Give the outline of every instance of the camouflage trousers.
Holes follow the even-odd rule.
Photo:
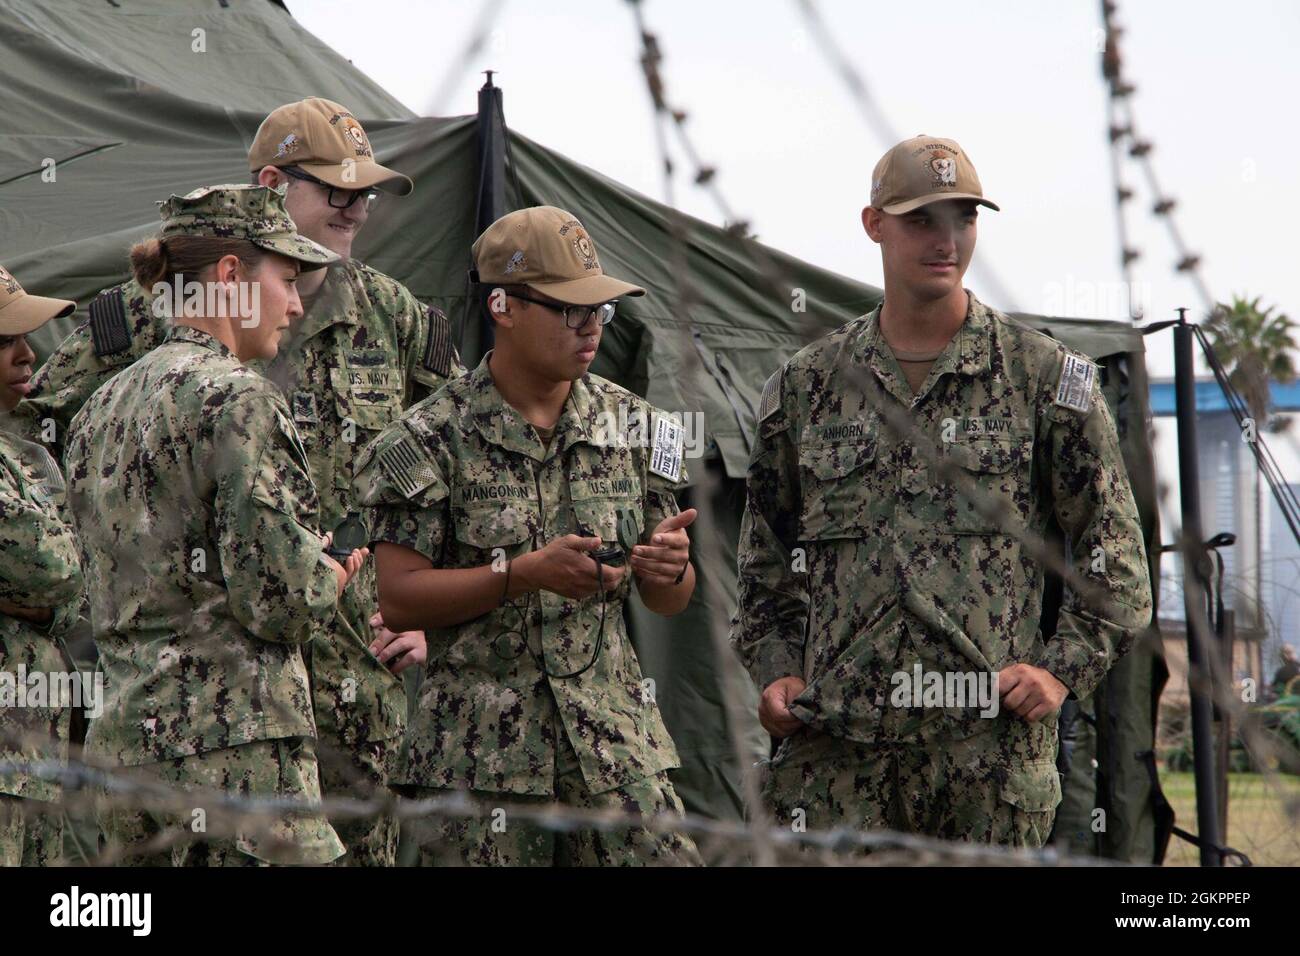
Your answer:
[[[388,793],[389,773],[400,739],[389,741],[376,741],[340,748],[321,755],[320,764],[321,791],[327,796],[344,797],[366,800]],[[395,866],[400,828],[398,820],[389,813],[372,816],[330,820],[347,853],[333,863],[337,866],[365,866],[390,867]]]
[[[954,841],[1040,848],[1050,835],[1056,807],[1061,799],[1060,781],[1055,765],[1055,746],[1024,750],[1008,743],[1008,734],[992,730],[963,740],[948,740],[920,746],[904,743],[861,744],[805,728],[783,741],[769,767],[763,787],[764,802],[780,826],[793,826],[810,831],[845,827],[862,831],[885,829]],[[1044,729],[1033,728],[1032,735],[1045,739]],[[1023,741],[1024,729],[1012,733]]]
[[[601,830],[584,828],[566,831],[548,829],[531,821],[511,820],[508,805],[531,804],[541,808],[552,802],[549,798],[468,790],[468,795],[479,812],[474,816],[415,821],[410,830],[417,845],[419,866],[594,866],[703,865],[694,841],[687,834],[633,825]],[[561,726],[556,761],[555,802],[568,807],[592,810],[615,810],[650,818],[664,814],[683,815],[683,807],[665,771],[607,792],[592,795],[583,779],[578,760]],[[455,791],[406,785],[402,792],[413,800],[443,797]]]
[[[145,783],[163,784],[174,791],[195,792],[182,798],[181,807],[159,812],[132,806],[117,794],[96,814],[106,842],[103,860],[119,865],[207,867],[324,864],[341,857],[345,849],[324,815],[318,811],[277,810],[235,815],[212,798],[222,796],[252,799],[285,799],[319,803],[321,796],[314,741],[303,736],[251,743],[121,770],[116,774]]]
[[[62,811],[58,806],[39,801],[0,794],[0,867],[41,867],[58,865],[62,862],[64,822]]]

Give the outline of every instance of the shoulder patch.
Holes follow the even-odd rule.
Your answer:
[[[1092,388],[1098,374],[1096,365],[1071,353],[1067,352],[1064,360],[1054,403],[1086,414],[1090,409]]]
[[[408,499],[413,497],[436,480],[437,476],[433,468],[427,460],[414,446],[413,442],[408,437],[404,436],[399,440],[378,453],[377,460],[385,475],[393,485]]]
[[[97,358],[126,351],[130,347],[131,337],[130,330],[120,287],[115,287],[99,294],[91,303],[89,309],[89,322],[93,348]]]
[[[682,425],[661,414],[655,414],[654,431],[649,467],[649,471],[672,482],[680,481],[683,457],[685,430]]]
[[[450,323],[445,314],[439,310],[428,306],[427,313],[428,335],[422,360],[422,364],[425,369],[445,378],[450,374],[453,351]]]
[[[781,387],[784,370],[784,365],[766,381],[762,394],[759,410],[759,422],[765,421],[779,410],[781,402]]]

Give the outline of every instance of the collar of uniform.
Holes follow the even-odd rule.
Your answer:
[[[991,344],[992,326],[989,308],[980,301],[968,289],[968,310],[962,325],[936,361],[935,366],[939,374],[950,370],[958,373],[974,375],[988,369],[991,364]],[[884,301],[865,317],[865,325],[860,334],[855,352],[860,361],[870,364],[880,373],[881,367],[871,362],[878,353],[878,344],[881,340],[880,317]]]
[[[234,353],[223,343],[208,331],[188,326],[172,325],[169,329],[165,340],[171,342],[175,341],[186,342],[207,348],[222,355],[237,359]]]
[[[573,382],[556,427],[556,431],[549,450],[540,442],[531,424],[505,400],[495,385],[489,366],[493,350],[489,350],[468,379],[470,394],[470,414],[475,426],[490,443],[517,452],[540,462],[551,453],[562,453],[565,448],[577,442],[590,440],[592,399],[586,376]]]
[[[359,270],[352,259],[337,265],[326,267],[326,277],[312,303],[311,308],[294,327],[291,333],[295,342],[303,342],[335,323],[353,326],[360,324],[363,305],[359,288]]]

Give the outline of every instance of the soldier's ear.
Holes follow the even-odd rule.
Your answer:
[[[486,306],[493,319],[498,325],[508,328],[513,328],[515,323],[515,314],[512,309],[512,303],[504,288],[494,287],[486,294]]]
[[[882,233],[881,226],[884,213],[872,206],[868,205],[862,209],[861,218],[864,229],[873,242],[880,243],[882,239]]]
[[[260,185],[274,188],[287,181],[288,177],[280,170],[276,166],[268,165],[261,168],[256,175],[256,183]]]

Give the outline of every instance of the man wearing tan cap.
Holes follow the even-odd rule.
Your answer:
[[[0,691],[0,764],[25,764],[35,761],[62,763],[67,756],[72,708],[42,697],[35,707],[26,694],[33,678],[47,684],[69,671],[60,643],[78,621],[82,600],[82,572],[62,475],[44,447],[15,435],[11,415],[29,393],[34,355],[25,337],[50,320],[73,312],[75,302],[27,294],[12,275],[0,267],[0,685],[9,691]],[[62,857],[61,783],[56,779],[18,767],[0,774],[0,866],[42,866],[56,864]]]
[[[1048,838],[1058,801],[1056,712],[1067,694],[1085,698],[1151,619],[1151,595],[1142,534],[1107,404],[1091,361],[984,305],[961,285],[975,247],[977,207],[999,208],[985,198],[970,157],[953,140],[922,135],[894,146],[876,165],[862,225],[882,254],[885,294],[882,306],[805,348],[771,377],[763,391],[739,548],[740,598],[731,639],[762,692],[758,718],[779,744],[763,792],[780,825],[889,829],[955,840],[1037,847]],[[1072,571],[1055,635],[1045,642],[1039,628],[1044,578],[1043,535],[1054,522],[1069,540]]]
[[[489,227],[473,246],[476,278],[495,323],[495,346],[477,368],[389,426],[368,450],[357,483],[372,512],[381,606],[393,626],[426,628],[433,648],[417,714],[407,735],[397,780],[419,799],[467,790],[480,815],[421,820],[417,838],[423,863],[510,865],[684,864],[700,861],[689,836],[647,828],[642,819],[683,810],[665,771],[680,764],[625,629],[622,612],[633,582],[649,610],[667,616],[684,609],[695,586],[687,529],[697,512],[679,510],[673,493],[685,484],[683,426],[628,391],[588,372],[619,297],[644,295],[644,289],[603,274],[594,242],[574,216],[552,206],[512,212]],[[554,831],[511,816],[510,806],[551,802],[628,814],[632,819],[609,830]]]
[[[403,285],[350,257],[353,243],[380,191],[404,196],[413,189],[409,178],[376,162],[365,129],[343,105],[312,97],[277,109],[261,124],[248,155],[254,183],[287,187],[286,206],[299,232],[343,258],[337,265],[301,275],[297,287],[307,314],[272,362],[254,365],[282,388],[308,453],[311,473],[320,495],[320,526],[334,532],[358,506],[350,490],[358,451],[399,413],[463,372],[445,315],[422,304]],[[424,635],[389,631],[378,612],[369,563],[342,600],[340,615],[311,647],[311,657],[323,786],[327,795],[366,797],[385,786],[388,765],[404,727],[406,707],[401,671],[424,661]],[[62,343],[33,380],[29,431],[60,450],[71,418],[99,386],[164,341],[169,323],[152,304],[152,291],[128,282],[102,292],[90,305],[90,320]],[[395,861],[397,821],[384,817],[337,822],[348,851],[346,863],[389,865]]]

